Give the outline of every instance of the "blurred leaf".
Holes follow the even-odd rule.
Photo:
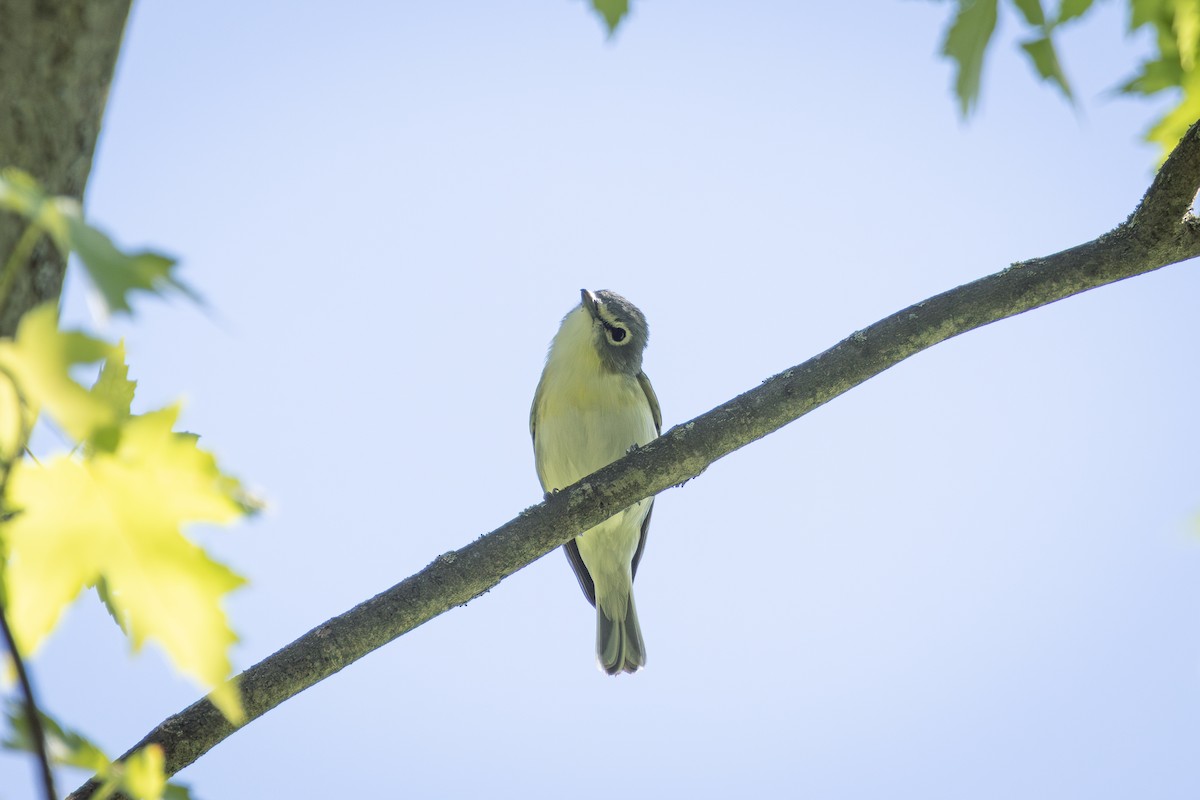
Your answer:
[[[605,24],[610,37],[614,35],[617,28],[621,22],[629,14],[629,0],[592,0],[593,8],[603,20]]]
[[[194,437],[172,432],[179,409],[172,407],[129,419],[123,426],[116,449],[81,460],[62,456],[37,465],[19,461],[10,478],[10,503],[21,511],[4,526],[8,555],[4,580],[8,595],[10,622],[22,654],[33,654],[83,587],[104,581],[106,599],[136,651],[150,638],[160,644],[178,670],[213,690],[212,700],[232,722],[243,718],[237,690],[224,682],[232,669],[227,652],[236,639],[220,606],[223,596],[244,583],[242,579],[180,533],[184,522],[230,523],[243,513],[231,491],[238,483],[220,471],[212,455],[198,448]]]
[[[0,207],[29,218],[36,214],[38,208],[45,200],[45,195],[37,181],[24,171],[13,167],[6,167],[0,171]]]
[[[26,170],[13,167],[0,168],[0,209],[16,212],[27,219],[37,216],[37,210],[46,200],[46,193],[42,192],[42,187]]]
[[[0,170],[0,208],[17,213],[37,225],[53,238],[61,249],[65,251],[66,224],[61,214],[62,209],[74,202],[67,198],[62,198],[63,202],[57,202],[46,194],[39,183],[29,173],[16,168],[8,167]]]
[[[0,340],[0,366],[11,374],[26,401],[34,412],[43,407],[65,433],[77,441],[87,441],[97,429],[115,424],[120,412],[109,398],[91,392],[71,378],[70,369],[75,365],[95,362],[110,356],[113,350],[111,345],[78,332],[61,332],[57,326],[57,310],[54,303],[46,303],[31,310],[22,317],[14,340]]]
[[[162,797],[166,784],[166,778],[164,774],[165,759],[162,747],[156,744],[151,744],[137,751],[123,763],[122,777],[125,789],[133,796],[142,800],[158,800]]]
[[[1192,72],[1187,78],[1183,86],[1183,95],[1178,105],[1152,126],[1145,136],[1147,140],[1158,144],[1160,149],[1159,161],[1161,163],[1176,145],[1191,125],[1200,119],[1200,74]]]
[[[125,350],[123,340],[116,345],[112,345],[96,382],[91,389],[91,393],[116,410],[121,420],[129,417],[137,382],[128,379],[128,367],[125,361]]]
[[[43,711],[39,715],[46,742],[46,748],[53,764],[76,767],[90,772],[103,773],[107,771],[110,761],[101,749],[81,734],[66,728]],[[23,704],[16,699],[10,698],[5,709],[9,730],[8,735],[0,745],[9,750],[35,752],[34,740]]]
[[[955,93],[959,101],[961,115],[968,116],[978,101],[984,56],[995,28],[997,16],[997,0],[958,0],[958,12],[947,33],[941,53],[957,62],[957,72],[955,80]]]
[[[119,436],[119,424],[129,418],[137,381],[128,380],[128,367],[125,362],[125,353],[123,341],[112,347],[112,351],[105,361],[98,378],[90,392],[115,410],[118,424],[94,431],[88,443],[93,450],[111,452],[117,447]]]
[[[134,753],[125,763],[114,764],[104,751],[80,733],[69,729],[43,711],[39,715],[49,755],[53,764],[81,769],[96,775],[102,783],[102,788],[95,796],[107,796],[119,790],[133,797],[149,800],[165,797],[171,800],[191,800],[190,790],[186,785],[165,782],[163,751],[159,745],[151,745]],[[26,752],[34,752],[32,733],[22,704],[13,698],[6,705],[5,714],[8,722],[9,734],[0,744],[5,749]]]
[[[105,234],[85,223],[80,216],[69,214],[66,218],[70,248],[77,253],[91,281],[99,293],[108,311],[130,313],[129,296],[134,290],[162,295],[165,290],[174,289],[202,306],[203,301],[195,292],[172,275],[176,262],[165,256],[150,252],[128,254],[118,249]]]
[[[85,222],[78,202],[72,198],[48,196],[37,181],[26,172],[13,168],[0,169],[0,207],[20,214],[50,235],[62,253],[75,252],[108,312],[132,313],[128,296],[136,290],[160,295],[169,290],[177,291],[203,306],[203,300],[189,287],[172,274],[176,263],[173,259],[153,252],[127,253],[116,247],[108,236]]]
[[[1200,34],[1200,8],[1194,0],[1186,0],[1175,4],[1175,10],[1173,27],[1181,66],[1185,72],[1190,72],[1195,68],[1198,43],[1197,39]]]
[[[1021,43],[1021,47],[1031,59],[1040,77],[1055,83],[1069,100],[1073,100],[1072,93],[1052,43],[1049,38],[1042,38]]]
[[[1169,22],[1170,16],[1170,9],[1175,5],[1175,0],[1130,0],[1131,11],[1130,28],[1135,29],[1149,23]]]
[[[9,376],[0,371],[0,470],[4,462],[15,459],[20,455],[19,450],[23,445],[25,431],[32,427],[33,419],[30,410],[22,404],[15,385]]]
[[[1028,24],[1039,28],[1044,26],[1046,22],[1045,15],[1040,0],[1012,0],[1013,4],[1017,7]]]
[[[1160,58],[1153,61],[1146,61],[1141,68],[1141,73],[1119,88],[1121,93],[1148,95],[1170,88],[1178,87],[1185,77],[1177,58],[1168,59]]]
[[[1090,9],[1094,0],[1062,0],[1060,7],[1058,16],[1055,24],[1059,25],[1076,18],[1080,17]]]

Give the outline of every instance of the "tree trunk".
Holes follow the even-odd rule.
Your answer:
[[[49,192],[83,199],[98,136],[131,0],[0,0],[0,147],[0,167],[18,167],[32,174]],[[66,263],[51,242],[43,238],[25,263],[17,265],[8,290],[0,298],[0,337],[14,335],[20,315],[34,306],[60,296]],[[0,213],[0,265],[10,256],[27,223],[12,214]]]

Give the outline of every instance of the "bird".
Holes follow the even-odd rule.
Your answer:
[[[580,303],[567,313],[550,345],[531,408],[530,425],[537,473],[543,489],[548,494],[571,484],[659,437],[662,423],[658,398],[641,365],[650,332],[643,312],[615,291],[582,289]],[[646,664],[646,651],[634,602],[633,581],[644,551],[654,498],[646,498],[614,515],[562,546],[585,596],[597,611],[596,653],[599,667],[609,675],[636,672]]]

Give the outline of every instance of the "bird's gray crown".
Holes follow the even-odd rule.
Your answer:
[[[643,352],[647,344],[649,334],[647,321],[641,311],[623,296],[608,290],[589,291],[581,290],[583,308],[593,319],[593,340],[602,364],[610,371],[635,375],[641,371]]]

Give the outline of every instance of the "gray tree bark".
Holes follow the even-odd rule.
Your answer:
[[[22,168],[37,178],[49,192],[83,199],[131,0],[0,0],[0,30],[4,39],[0,52],[0,166]],[[66,261],[44,237],[12,278],[7,291],[0,295],[0,336],[13,336],[19,318],[33,306],[60,297]],[[27,223],[13,214],[0,214],[0,254],[11,254]]]

